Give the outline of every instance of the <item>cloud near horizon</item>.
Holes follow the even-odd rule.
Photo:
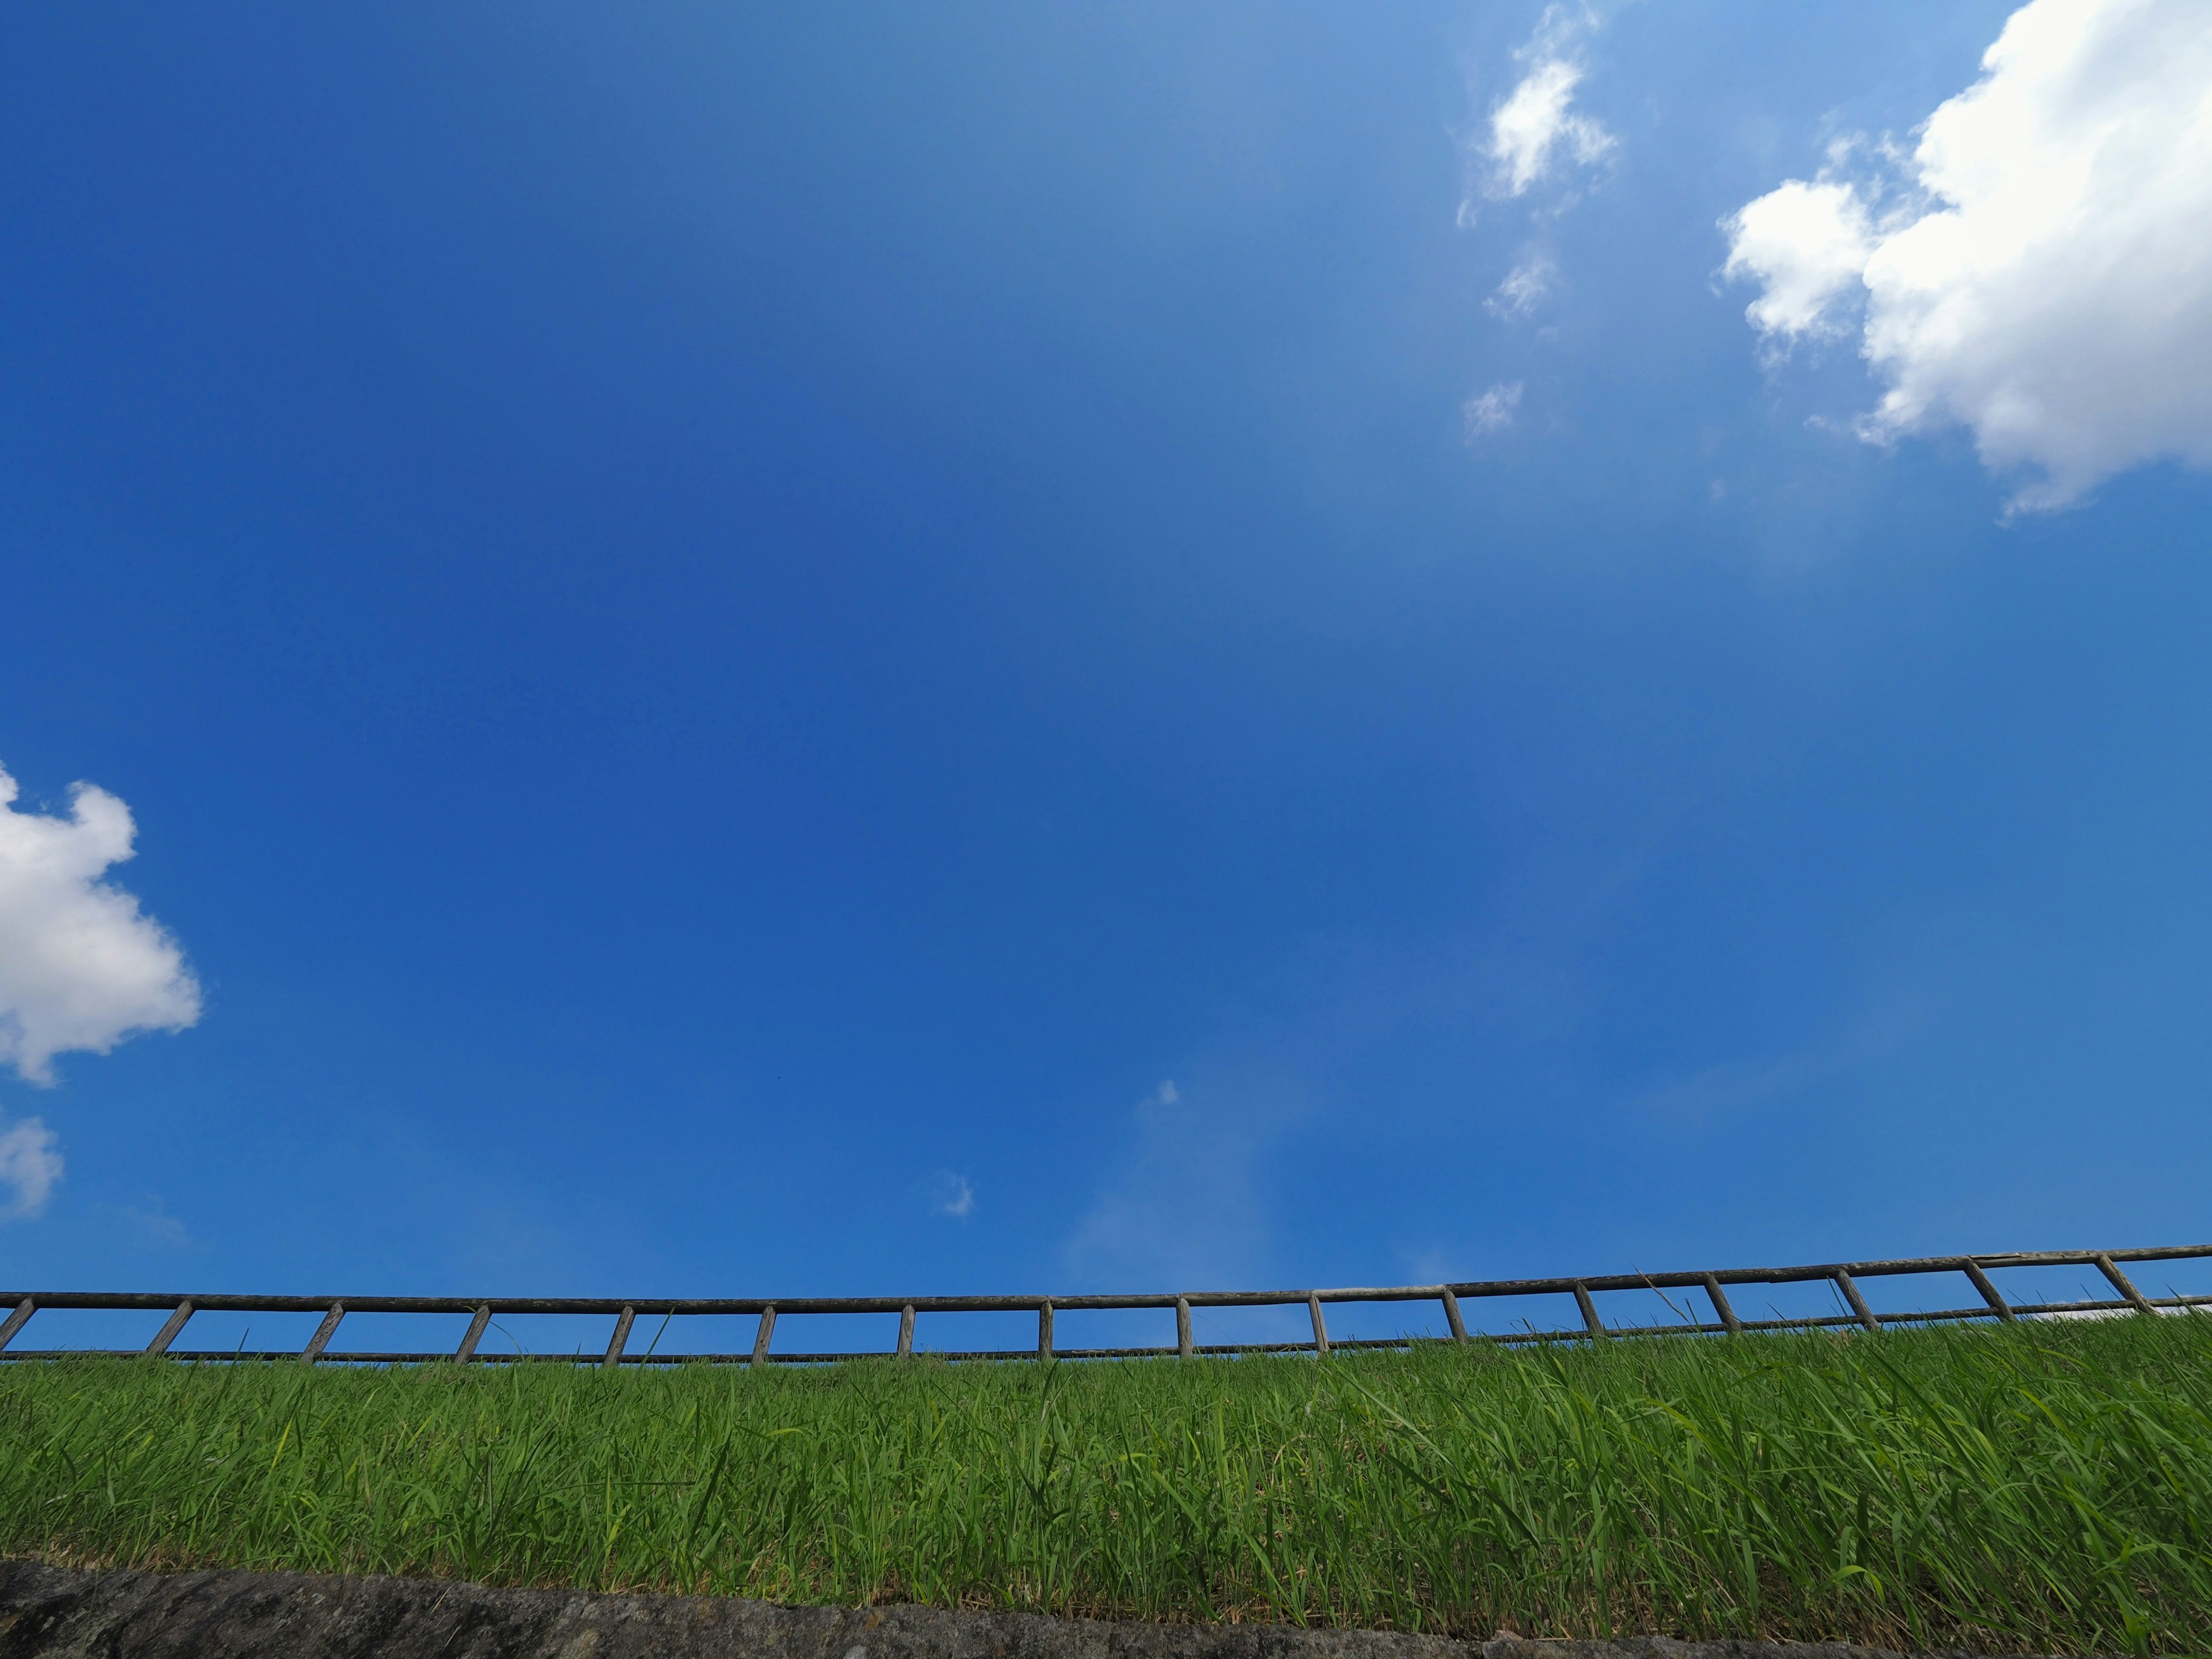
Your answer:
[[[2160,459],[2212,465],[2212,9],[2199,0],[2033,0],[2013,14],[1983,58],[1981,78],[1930,115],[1909,155],[1893,158],[1899,177],[1845,177],[1853,152],[1840,146],[1815,180],[1790,179],[1723,222],[1730,245],[1724,275],[1760,285],[1747,316],[1775,356],[1801,341],[1860,335],[1860,350],[1885,391],[1858,430],[1877,442],[1954,424],[1966,426],[1990,470],[2037,473],[2014,495],[2014,509],[2063,507],[2111,476]]]
[[[111,867],[134,856],[135,825],[125,803],[90,783],[74,786],[68,817],[23,811],[15,806],[18,784],[0,768],[0,1060],[34,1084],[52,1083],[52,1058],[68,1050],[105,1053],[137,1031],[180,1030],[196,1023],[201,1012],[200,988],[173,937],[141,909],[137,898],[102,879]],[[37,1123],[33,1119],[8,1133],[15,1138]]]

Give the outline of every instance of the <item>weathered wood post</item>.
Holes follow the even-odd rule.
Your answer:
[[[1962,1259],[1963,1270],[1986,1303],[2002,1322],[2014,1322],[2017,1317],[1977,1261],[1970,1257]]]
[[[318,1360],[337,1332],[344,1315],[343,1304],[333,1303],[300,1356],[303,1362],[312,1364]]]
[[[175,1339],[181,1332],[193,1312],[193,1304],[188,1299],[179,1304],[143,1352],[146,1356],[158,1356],[166,1353]]]
[[[463,1338],[455,1352],[454,1358],[457,1362],[468,1362],[471,1360],[490,1321],[492,1310],[488,1303],[477,1307]]]
[[[1867,1331],[1878,1333],[1882,1329],[1880,1322],[1869,1307],[1850,1273],[1844,1268],[1838,1267],[1832,1276],[1853,1313]]]
[[[1607,1340],[1609,1335],[1598,1316],[1592,1298],[1585,1285],[1577,1280],[1572,1288],[1588,1333],[1594,1340]]]
[[[635,1308],[626,1305],[619,1315],[602,1362],[603,1369],[617,1369],[635,1320]]]
[[[2105,1277],[2133,1306],[2139,1314],[2154,1316],[2156,1311],[2106,1253],[2100,1253],[2095,1259],[2095,1264]],[[0,1331],[0,1346],[4,1346],[6,1331]]]
[[[1441,1297],[1449,1328],[1454,1341],[1465,1344],[1470,1340],[1464,1325],[1461,1309],[1455,1293],[1449,1285],[1442,1288]]]
[[[1704,1286],[1720,1321],[1729,1334],[1741,1334],[1743,1328],[1717,1276],[1709,1273],[1704,1275]]]

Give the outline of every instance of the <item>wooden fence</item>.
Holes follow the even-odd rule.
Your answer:
[[[1338,1304],[1437,1304],[1452,1340],[1518,1343],[1840,1327],[1879,1331],[1886,1326],[2043,1316],[2148,1314],[2212,1305],[2212,1296],[2145,1296],[2120,1265],[2212,1258],[2212,1244],[2103,1251],[2051,1251],[1751,1268],[1382,1287],[1137,1294],[751,1298],[505,1298],[287,1296],[58,1291],[1,1292],[0,1360],[52,1359],[92,1352],[140,1354],[203,1361],[283,1358],[362,1364],[548,1360],[615,1365],[683,1363],[812,1364],[866,1357],[859,1353],[775,1351],[778,1320],[818,1315],[896,1315],[896,1341],[883,1353],[911,1356],[921,1315],[1032,1312],[1037,1322],[1035,1349],[951,1351],[940,1356],[951,1360],[1088,1359],[1303,1352],[1325,1356],[1334,1348],[1405,1347],[1421,1336],[1332,1340],[1325,1310]],[[36,1315],[46,1310],[167,1310],[167,1320],[143,1350],[30,1349],[12,1346]],[[182,1350],[174,1346],[196,1314],[230,1312],[320,1314],[313,1335],[300,1350]],[[612,1315],[613,1333],[604,1352],[514,1355],[480,1349],[490,1322],[502,1315]],[[330,1345],[348,1315],[467,1315],[467,1331],[453,1352],[333,1352]],[[1075,1349],[1054,1345],[1054,1315],[1061,1311],[1172,1310],[1177,1340],[1171,1346]],[[732,1315],[757,1316],[750,1350],[702,1353],[631,1350],[636,1320]],[[1200,1345],[1193,1340],[1194,1310],[1303,1306],[1311,1321],[1310,1341]],[[2070,1267],[2094,1268],[2115,1295],[2068,1302],[2008,1302],[1990,1275],[2011,1269]],[[1976,1299],[1965,1307],[1875,1312],[1860,1281],[1929,1274],[1962,1278]],[[1804,1318],[1742,1318],[1730,1300],[1729,1288],[1817,1283],[1832,1286],[1839,1312]],[[1463,1304],[1507,1297],[1572,1298],[1572,1322],[1471,1336]],[[1622,1291],[1686,1292],[1670,1323],[1625,1325],[1604,1321],[1595,1298]],[[1692,1296],[1706,1302],[1711,1319],[1699,1318]]]

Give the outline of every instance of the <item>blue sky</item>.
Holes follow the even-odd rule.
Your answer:
[[[1667,6],[594,8],[24,10],[0,24],[0,762],[21,788],[0,854],[0,1099],[14,1196],[0,1278],[23,1285],[677,1295],[1341,1284],[2198,1239],[2207,1224],[2211,659],[2212,258],[2202,169],[2153,167],[2204,104],[2212,25],[2186,0],[1844,5]],[[2141,143],[2089,153],[2099,97],[2121,100]],[[90,857],[111,798],[136,825],[135,858]]]

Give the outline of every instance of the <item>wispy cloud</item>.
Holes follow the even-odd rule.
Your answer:
[[[964,1176],[949,1170],[939,1172],[930,1182],[927,1190],[927,1200],[932,1214],[964,1220],[974,1212],[976,1195],[972,1183]]]
[[[1311,1200],[1331,1173],[1326,1147],[1376,1146],[1418,1125],[1431,1140],[1395,1140],[1410,1157],[1462,1143],[1469,1123],[1491,1123],[1504,1138],[1526,1138],[1532,1109],[1556,1092],[1551,1069],[1589,1003],[1584,969],[1634,892],[1654,829],[1642,825],[1627,854],[1607,852],[1594,880],[1586,849],[1553,837],[1503,882],[1504,906],[1480,935],[1389,944],[1340,934],[1310,938],[1220,1011],[1209,1035],[1175,1061],[1172,1078],[1126,1103],[1118,1152],[1101,1161],[1091,1200],[1070,1231],[1063,1258],[1071,1288],[1141,1290],[1243,1287],[1270,1282],[1369,1282],[1413,1253],[1438,1266],[1430,1279],[1466,1278],[1496,1241],[1500,1212],[1488,1205],[1395,1209],[1376,1231],[1347,1241]],[[1441,1100],[1425,1080],[1446,1076],[1483,1079],[1471,1091],[1453,1085]],[[1408,1071],[1409,1052],[1429,1057]]]
[[[1598,24],[1595,14],[1586,8],[1556,5],[1547,8],[1530,40],[1515,54],[1523,70],[1510,93],[1492,107],[1486,122],[1476,128],[1468,145],[1468,185],[1462,197],[1459,220],[1468,225],[1478,216],[1478,198],[1507,199],[1522,197],[1566,164],[1590,166],[1600,162],[1616,148],[1616,140],[1595,118],[1574,110],[1574,95],[1588,73],[1580,47]]]
[[[1486,310],[1503,319],[1529,316],[1551,291],[1558,270],[1555,264],[1547,257],[1540,254],[1527,258],[1511,270],[1484,306]]]
[[[1547,9],[1529,40],[1514,53],[1519,73],[1510,91],[1462,130],[1462,183],[1458,219],[1462,228],[1476,224],[1481,204],[1532,198],[1526,213],[1534,234],[1483,304],[1489,315],[1510,325],[1533,317],[1553,292],[1559,274],[1540,226],[1565,210],[1577,198],[1573,189],[1559,188],[1534,197],[1539,186],[1601,162],[1617,149],[1617,141],[1594,117],[1576,109],[1576,97],[1587,73],[1583,47],[1599,26],[1598,15],[1586,4],[1553,4]],[[1461,405],[1462,439],[1474,448],[1516,425],[1524,385],[1502,380],[1468,397]],[[1480,96],[1470,84],[1470,101]]]
[[[123,1219],[143,1235],[149,1243],[165,1251],[179,1251],[200,1248],[199,1243],[182,1220],[167,1212],[164,1200],[158,1195],[149,1195],[143,1205],[124,1206],[120,1212]]]
[[[1199,1288],[1243,1284],[1263,1274],[1274,1247],[1268,1207],[1256,1178],[1258,1165],[1286,1129],[1304,1114],[1306,1091],[1299,1079],[1261,1067],[1210,1073],[1203,1084],[1188,1090],[1164,1080],[1134,1107],[1129,1144],[1118,1166],[1110,1169],[1065,1253],[1069,1270],[1085,1282]]]
[[[1525,387],[1521,381],[1498,383],[1468,398],[1462,407],[1464,440],[1471,445],[1513,426]]]
[[[1705,1125],[1740,1114],[1785,1106],[1887,1058],[1924,1027],[1929,1021],[1934,994],[1918,982],[1901,982],[1883,988],[1845,1029],[1825,1041],[1787,1054],[1726,1060],[1668,1080],[1634,1097],[1632,1103],[1644,1112],[1680,1125]]]

